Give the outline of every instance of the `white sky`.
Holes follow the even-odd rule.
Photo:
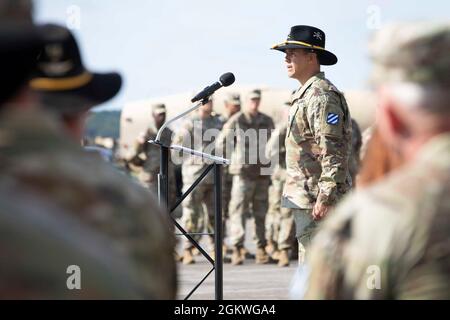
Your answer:
[[[37,22],[55,22],[65,25],[74,21],[69,8],[74,5],[80,9],[79,29],[73,31],[79,41],[86,66],[94,71],[106,71],[115,70],[122,73],[125,83],[121,93],[114,99],[107,103],[106,107],[121,108],[125,102],[201,89],[218,79],[222,73],[229,71],[235,73],[237,85],[263,84],[276,87],[294,89],[299,83],[287,78],[282,53],[268,49],[274,44],[285,40],[292,25],[304,24],[316,26],[325,31],[327,38],[326,48],[338,55],[339,61],[337,65],[323,68],[327,75],[341,90],[365,88],[370,68],[366,48],[370,35],[378,26],[377,22],[383,23],[399,20],[432,19],[450,19],[450,2],[441,0],[416,1],[398,0],[350,0],[346,1],[330,0],[314,1],[290,0],[130,0],[35,0]]]

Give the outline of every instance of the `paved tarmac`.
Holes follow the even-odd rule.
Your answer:
[[[275,264],[261,265],[256,265],[254,259],[247,259],[243,265],[239,266],[234,266],[230,264],[224,264],[223,278],[224,286],[224,299],[230,300],[237,299],[259,299],[263,300],[272,299],[289,299],[289,295],[290,285],[296,270],[297,265],[297,261],[292,261],[289,267],[279,267]],[[184,299],[187,295],[213,266],[201,255],[196,257],[196,263],[191,265],[184,265],[178,262],[178,299]],[[199,288],[195,292],[190,298],[191,300],[202,299],[214,299],[214,270]],[[255,254],[255,246],[252,240],[253,220],[249,219],[247,225],[247,232],[245,245],[251,253]],[[208,241],[204,240],[200,243],[202,243],[203,248],[208,248]],[[182,236],[179,240],[183,241]],[[179,251],[181,254],[181,247]]]

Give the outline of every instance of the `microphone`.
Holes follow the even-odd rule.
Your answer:
[[[231,73],[225,73],[220,77],[218,82],[216,82],[210,86],[209,86],[204,89],[193,98],[192,98],[191,102],[193,103],[197,101],[202,100],[210,96],[216,91],[222,87],[226,87],[229,86],[235,82],[235,78],[233,74]]]

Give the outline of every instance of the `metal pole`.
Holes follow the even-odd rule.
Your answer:
[[[222,188],[221,165],[216,163],[214,165],[214,176],[215,190],[214,194],[215,202],[215,300],[223,300],[223,233],[222,210]]]

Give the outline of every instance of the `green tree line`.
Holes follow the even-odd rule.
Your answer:
[[[91,112],[87,119],[85,136],[92,138],[98,136],[107,137],[111,137],[115,139],[119,138],[120,130],[120,119],[121,111],[102,111],[98,112]]]

